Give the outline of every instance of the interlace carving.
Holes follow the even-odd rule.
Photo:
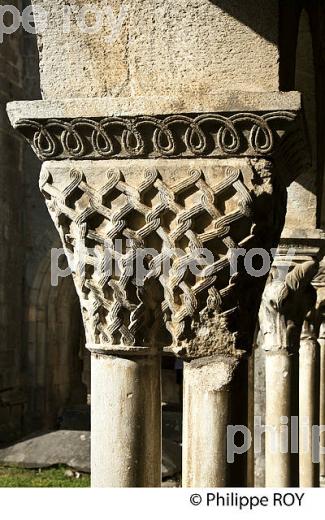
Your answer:
[[[161,315],[171,336],[173,345],[178,345],[186,336],[186,324],[198,313],[211,306],[220,313],[231,313],[233,309],[223,308],[223,303],[232,289],[233,284],[228,272],[220,286],[219,275],[229,265],[228,250],[239,246],[231,234],[242,219],[246,219],[251,227],[252,196],[244,184],[241,170],[234,168],[227,168],[224,180],[215,185],[208,184],[204,174],[200,169],[191,170],[187,177],[172,186],[167,185],[157,169],[153,168],[141,174],[141,182],[135,187],[127,182],[119,168],[107,170],[105,183],[99,187],[94,175],[94,186],[80,169],[72,169],[65,187],[59,187],[50,166],[44,165],[40,181],[40,188],[45,197],[49,211],[60,233],[73,274],[80,299],[87,333],[87,342],[93,346],[106,344],[112,350],[115,346],[144,347],[147,342],[148,319],[151,324],[157,315]],[[138,251],[157,244],[158,254],[147,259],[147,272],[142,284],[137,283],[134,267]],[[193,258],[198,258],[205,247],[210,249],[214,256],[214,263],[203,266],[197,277],[190,273],[189,264]],[[92,247],[98,253],[100,269],[94,271],[94,255],[87,253],[83,270],[78,263],[79,250]],[[157,307],[150,306],[146,286],[152,282],[159,284],[161,295],[157,294]],[[237,209],[225,214],[222,209],[226,200],[232,200]],[[106,269],[109,255],[114,259],[119,269],[112,272]],[[170,260],[170,268],[166,276],[162,268],[166,260]],[[121,240],[121,249],[116,246],[117,240]]]
[[[15,127],[28,139],[38,157],[43,160],[49,159],[112,158],[160,157],[237,156],[243,155],[264,156],[272,154],[276,143],[282,135],[285,127],[296,118],[296,114],[289,111],[275,111],[262,114],[241,112],[232,115],[213,113],[191,115],[183,114],[163,116],[109,117],[100,119],[80,118],[65,120],[60,119],[36,120],[19,120]]]

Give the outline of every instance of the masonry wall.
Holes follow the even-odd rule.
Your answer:
[[[68,288],[73,284],[69,280],[58,288],[52,288],[50,284],[50,249],[58,245],[58,238],[38,187],[40,163],[30,148],[11,127],[7,118],[5,108],[7,101],[23,99],[40,99],[39,59],[35,35],[20,30],[10,36],[6,35],[0,47],[0,205],[1,209],[0,230],[0,443],[8,443],[28,433],[47,427],[54,427],[63,406],[71,402],[86,401],[86,389],[81,387],[82,363],[78,356],[80,345],[80,328],[79,305],[74,292]],[[11,3],[21,10],[30,4],[29,0]]]
[[[22,164],[22,143],[11,127],[6,115],[5,106],[8,101],[22,98],[23,87],[22,82],[22,55],[21,50],[22,32],[4,37],[4,41],[0,46],[0,207],[1,211],[0,226],[0,442],[7,442],[16,436],[21,432],[22,417],[25,404],[25,398],[22,388],[21,371],[22,351],[23,276],[24,253],[23,240],[23,192],[24,174]],[[20,7],[20,1],[10,1],[6,3]]]
[[[44,98],[57,98],[112,96],[143,96],[182,95],[195,96],[222,90],[239,91],[277,91],[279,86],[278,20],[278,0],[247,0],[240,2],[233,0],[153,0],[111,0],[95,0],[90,4],[103,14],[102,28],[90,34],[80,28],[80,10],[90,3],[82,0],[69,4],[63,0],[33,0],[33,5],[43,7],[48,12],[48,28],[39,35],[41,85]],[[116,24],[111,22],[112,17],[106,15],[108,6],[112,9]],[[89,15],[87,24],[94,27],[94,17]],[[66,7],[68,14],[63,14]]]
[[[23,324],[23,343],[22,374],[26,404],[23,421],[24,433],[31,432],[45,428],[55,428],[58,424],[58,419],[65,407],[86,403],[86,386],[82,386],[82,359],[79,355],[80,349],[84,353],[81,343],[80,334],[81,321],[79,304],[71,278],[60,280],[58,287],[52,287],[50,277],[50,249],[61,245],[38,186],[40,168],[41,164],[29,146],[24,144],[23,151],[23,167],[25,174],[23,220],[23,229],[25,253],[24,276],[24,310],[21,320]],[[39,59],[36,36],[24,31],[22,50],[24,90],[24,99],[34,100],[41,98],[39,70]],[[24,0],[23,8],[30,4],[30,0]]]

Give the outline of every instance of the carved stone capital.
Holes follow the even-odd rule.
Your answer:
[[[175,114],[171,115],[126,117],[114,116],[103,118],[77,118],[65,120],[55,119],[40,120],[22,119],[16,123],[16,127],[27,139],[37,155],[41,160],[62,159],[96,159],[150,157],[148,158],[203,157],[268,156],[274,153],[277,145],[285,131],[296,118],[296,113],[289,111],[274,111],[265,113],[249,112],[227,113]]]
[[[8,112],[14,127],[23,134],[41,160],[84,159],[191,158],[273,157],[281,166],[282,181],[286,186],[305,168],[308,161],[299,93],[235,93],[219,93],[218,98],[202,95],[199,102],[188,104],[177,98],[134,98],[83,100],[72,100],[14,103],[8,104]],[[81,116],[80,107],[84,108]]]
[[[299,172],[299,166],[305,165],[307,155],[304,147],[300,97],[297,93],[229,93],[202,99],[189,107],[184,100],[149,99],[69,100],[60,103],[49,101],[10,105],[9,112],[13,125],[25,136],[41,159],[46,159],[42,169],[40,186],[52,218],[60,234],[79,295],[86,331],[88,348],[98,352],[150,352],[160,349],[168,350],[187,360],[224,355],[240,356],[250,349],[266,275],[260,276],[248,272],[241,257],[234,268],[235,249],[241,248],[247,254],[259,248],[268,253],[277,246],[284,221],[286,202],[286,187]],[[137,266],[138,255],[146,268],[145,276],[139,281]],[[202,249],[213,255],[202,266]],[[108,257],[114,261],[113,271],[105,270]],[[168,260],[169,270],[163,268]]]
[[[82,161],[45,162],[39,183],[52,218],[60,234],[73,275],[80,300],[87,334],[88,347],[98,351],[128,351],[141,352],[157,347],[166,348],[187,359],[206,357],[216,354],[235,354],[249,349],[254,328],[257,311],[265,277],[255,277],[246,272],[242,261],[238,262],[236,271],[231,272],[232,260],[236,248],[242,248],[249,253],[254,247],[269,251],[277,242],[282,222],[279,218],[279,200],[272,163],[264,160],[218,160],[185,161],[139,160],[129,161]],[[113,259],[113,271],[106,270],[109,259]],[[208,261],[200,265],[202,257]]]
[[[312,306],[310,310],[307,313],[304,320],[301,333],[300,344],[302,346],[309,346],[315,349],[319,348],[318,347],[317,340],[317,315],[316,311],[315,306]]]
[[[317,272],[318,268],[318,261],[308,261],[297,265],[283,278],[281,272],[275,266],[271,270],[268,281],[263,294],[259,315],[259,319],[262,345],[265,351],[273,351],[286,350],[289,352],[298,352],[300,337],[304,321],[309,312],[314,308],[316,301],[316,291],[311,284],[313,278]]]

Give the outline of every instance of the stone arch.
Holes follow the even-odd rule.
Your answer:
[[[302,92],[305,114],[306,126],[309,134],[310,148],[312,159],[311,166],[305,170],[288,189],[288,204],[286,220],[286,228],[291,230],[306,229],[314,229],[319,226],[322,192],[323,162],[321,158],[321,148],[320,143],[322,122],[324,118],[321,114],[322,93],[319,89],[319,57],[317,51],[317,29],[316,22],[317,14],[314,7],[308,2],[301,0],[295,2],[284,2],[280,4],[280,90],[296,90]],[[324,19],[324,13],[318,13],[318,26]],[[301,212],[301,205],[305,208],[305,212]]]
[[[324,229],[325,223],[325,153],[325,101],[324,97],[325,85],[325,35],[324,31],[325,19],[325,6],[324,2],[309,2],[305,1],[305,8],[309,16],[309,20],[313,49],[313,57],[315,77],[316,114],[317,134],[315,138],[315,144],[317,148],[316,153],[316,157],[317,177],[316,181],[317,199],[317,227]]]
[[[26,422],[26,430],[31,430],[57,427],[58,418],[65,407],[86,404],[89,385],[89,370],[88,353],[84,347],[84,336],[78,299],[71,276],[60,279],[57,287],[51,286],[51,265],[50,252],[40,261],[28,297],[26,322],[27,344],[27,375],[26,384],[28,391],[28,415]]]
[[[324,228],[325,222],[325,178],[324,174],[325,168],[325,101],[324,97],[325,83],[325,38],[324,34],[325,16],[325,3],[320,1],[311,2],[307,0],[294,0],[285,2],[279,2],[280,14],[279,40],[280,48],[280,90],[301,90],[306,98],[312,93],[315,113],[313,120],[315,128],[314,132],[309,129],[312,134],[311,138],[313,151],[314,185],[314,190],[317,205],[315,227]],[[297,70],[301,68],[302,48],[301,41],[304,36],[307,46],[303,52],[309,56],[306,62],[305,73],[313,75],[312,83],[301,85],[301,81],[297,83]],[[307,102],[306,120],[310,119],[310,102]]]

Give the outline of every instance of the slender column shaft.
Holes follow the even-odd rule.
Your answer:
[[[230,411],[231,401],[230,387],[236,363],[230,359],[222,359],[219,361],[203,365],[193,362],[184,364],[184,395],[183,418],[183,487],[223,487],[228,485],[227,450],[227,427],[230,421]]]
[[[316,290],[312,287],[311,282],[318,270],[318,262],[314,260],[309,260],[297,265],[286,274],[284,270],[277,272],[274,266],[264,291],[259,315],[261,331],[264,339],[263,347],[266,352],[265,357],[265,381],[266,401],[265,424],[266,428],[265,441],[265,487],[286,487],[298,485],[298,432],[297,417],[299,413],[299,360],[298,355],[302,326],[308,313],[310,321],[312,311],[316,302]],[[307,326],[313,328],[309,320]],[[309,334],[309,328],[304,332]]]
[[[255,437],[255,419],[260,422],[261,425],[265,425],[265,400],[266,396],[265,387],[265,360],[266,352],[261,348],[256,348],[254,352],[254,428],[251,430],[254,437],[254,487],[265,487],[265,435],[259,435]],[[261,338],[258,338],[258,343],[262,342]]]
[[[320,456],[320,475],[322,479],[325,479],[325,337],[323,337],[325,331],[323,328],[323,334],[318,340],[320,347],[320,423],[321,427],[320,438],[320,445],[321,449]]]
[[[92,425],[91,438],[91,471],[92,487],[159,487],[161,483],[161,395],[160,372],[160,356],[155,356],[122,358],[113,356],[92,354],[92,367],[91,418]]]
[[[310,338],[302,341],[299,352],[299,483],[300,487],[319,487],[319,464],[312,459],[317,455],[313,442],[312,427],[319,424],[319,364],[318,347],[317,342]]]
[[[254,475],[254,363],[255,359],[254,350],[248,360],[248,414],[247,421],[248,429],[252,436],[252,440],[251,445],[247,453],[247,487],[254,487],[255,482]]]
[[[265,444],[265,483],[266,487],[289,487],[291,483],[290,478],[290,450],[280,442],[283,425],[281,418],[288,418],[290,430],[291,406],[290,392],[291,384],[291,369],[292,357],[286,351],[267,352],[265,357],[266,399],[266,406],[265,421],[266,425]]]

